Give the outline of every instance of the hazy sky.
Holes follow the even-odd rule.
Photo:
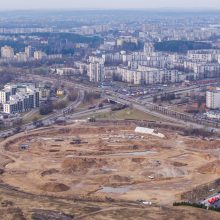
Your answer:
[[[137,8],[141,9],[156,8],[172,8],[195,9],[220,9],[220,0],[0,0],[0,10],[4,10],[8,9],[12,10],[17,9],[78,9],[85,8],[87,9],[91,8],[95,9],[104,8],[109,8],[113,9],[118,8]]]

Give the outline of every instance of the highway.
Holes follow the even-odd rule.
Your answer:
[[[167,109],[167,108],[159,106],[150,102],[149,102],[142,104],[140,100],[132,99],[131,99],[124,95],[125,96],[120,95],[120,97],[115,96],[111,95],[112,96],[105,96],[108,98],[117,102],[124,104],[132,105],[132,107],[137,109],[148,114],[152,115],[165,120],[173,122],[177,124],[183,124],[188,127],[192,128],[196,128],[200,129],[204,128],[205,125],[207,129],[217,131],[215,132],[220,132],[220,128],[215,125],[220,126],[217,124],[213,124],[206,120],[199,120],[190,115],[182,113]]]
[[[163,119],[174,122],[178,124],[184,124],[187,126],[194,128],[204,128],[204,126],[210,130],[214,129],[215,131],[220,132],[219,125],[207,120],[201,119],[200,121],[189,114],[186,114],[171,110],[165,107],[162,107],[147,100],[152,99],[152,95],[152,94],[144,96],[144,101],[134,97],[128,97],[127,95],[121,94],[110,89],[106,90],[97,87],[86,85],[81,84],[69,81],[65,79],[61,79],[62,83],[66,86],[77,88],[82,91],[94,91],[101,92],[104,96],[104,97],[123,104],[128,104],[139,110],[160,118]],[[191,91],[196,90],[202,87],[211,86],[216,84],[218,82],[212,83],[214,82],[200,85],[195,85],[183,88],[172,88],[165,90],[167,91],[160,92],[153,94],[158,96],[164,93],[164,92],[169,93],[185,93]],[[56,78],[45,77],[43,76],[35,75],[31,76],[32,80],[42,81],[56,81]]]

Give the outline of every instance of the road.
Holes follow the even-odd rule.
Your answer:
[[[108,112],[112,109],[111,108],[110,109],[111,105],[107,105],[102,108],[97,107],[93,109],[83,110],[79,112],[77,112],[67,116],[67,119],[78,119],[83,117],[93,115],[91,114],[102,113]]]
[[[51,121],[55,121],[58,118],[70,113],[73,109],[78,107],[81,103],[83,100],[84,96],[84,92],[83,90],[79,90],[79,94],[76,100],[69,105],[65,108],[48,116],[46,116],[40,120],[39,120],[34,123],[40,123],[44,125],[48,125],[51,124]],[[36,127],[33,124],[33,122],[29,122],[31,123],[27,123],[21,126],[20,129],[22,131],[32,129]],[[0,137],[4,137],[14,133],[16,129],[12,128],[11,129],[5,130],[1,132],[0,133]]]
[[[177,112],[177,111],[167,109],[166,107],[162,107],[151,102],[146,100],[147,99],[152,99],[152,94],[145,96],[145,102],[139,99],[134,97],[129,97],[126,95],[121,94],[117,92],[110,90],[105,91],[101,88],[81,84],[62,79],[62,83],[66,86],[74,87],[80,90],[85,91],[97,91],[102,93],[105,97],[117,102],[125,104],[132,104],[134,108],[147,113],[151,115],[159,117],[159,118],[174,122],[178,124],[184,124],[188,127],[195,128],[204,128],[204,126],[210,130],[213,130],[220,133],[220,127],[217,128],[218,124],[212,123],[212,121],[204,120],[195,118],[191,115]],[[210,83],[199,85],[194,85],[189,87],[181,88],[171,88],[166,90],[166,93],[180,93],[195,90],[204,87],[214,85],[217,83]],[[37,75],[31,76],[33,80],[55,81],[58,79],[54,78],[46,77],[42,76]],[[160,92],[153,94],[155,95],[159,95],[162,93]]]
[[[109,112],[110,110],[110,105],[107,105],[102,108],[97,107],[93,109],[83,110],[79,112],[73,113],[69,115],[68,115],[64,118],[68,120],[68,121],[73,120],[80,119],[84,117],[89,116],[96,113],[100,113]],[[55,123],[57,118],[61,117],[64,115],[62,114],[56,114],[58,115],[51,116],[45,119],[43,119],[43,123],[41,119],[41,122],[45,125],[50,125]],[[29,123],[22,126],[21,131],[30,130],[37,128],[32,124],[34,123]],[[14,133],[14,129],[8,129],[8,130],[0,132],[0,137],[2,137],[9,134],[13,134]]]

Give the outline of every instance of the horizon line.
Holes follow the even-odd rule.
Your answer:
[[[121,11],[119,10],[124,11],[177,11],[190,12],[213,11],[220,11],[220,8],[183,8],[175,7],[177,8],[171,7],[162,7],[160,8],[29,8],[5,9],[0,9],[0,12],[4,12],[23,11]]]

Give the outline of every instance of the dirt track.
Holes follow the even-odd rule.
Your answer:
[[[132,206],[133,202],[139,199],[152,201],[156,209],[156,205],[170,207],[172,203],[180,198],[180,194],[208,181],[214,180],[219,177],[219,158],[211,153],[219,149],[220,145],[220,141],[206,141],[198,138],[184,137],[167,130],[161,130],[167,137],[163,139],[152,136],[134,133],[134,124],[127,126],[116,126],[112,124],[108,125],[96,124],[76,124],[66,127],[55,127],[44,130],[40,130],[34,131],[28,134],[20,134],[1,142],[1,167],[4,171],[0,177],[1,181],[24,192],[30,193],[30,195],[49,196],[67,199],[72,199],[84,201],[90,201],[90,206],[97,206],[96,201],[102,201],[98,206],[108,207],[102,211],[94,210],[94,216],[99,216],[104,212],[117,212],[123,214],[123,208],[126,207],[126,201]],[[83,211],[80,203],[79,208],[81,212],[74,211],[74,215],[82,216],[85,219],[90,219],[91,210],[87,212]],[[28,148],[24,150],[21,149],[21,144],[28,144]],[[109,206],[109,201],[115,201],[117,205],[113,204]],[[61,210],[70,214],[69,208]],[[120,203],[122,210],[117,208]],[[4,193],[4,188],[0,188]]]

